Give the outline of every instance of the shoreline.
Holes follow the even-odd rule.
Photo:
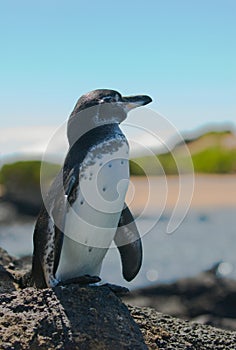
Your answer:
[[[193,180],[190,175],[181,175],[181,187],[179,183],[180,179],[179,176],[164,176],[134,177],[130,177],[131,184],[128,191],[127,198],[127,203],[135,213],[145,210],[155,211],[153,210],[164,208],[168,210],[172,210],[178,202],[179,208],[188,206],[188,208],[199,209],[209,208],[214,209],[221,207],[236,207],[236,174],[230,174],[224,175],[212,174],[208,175],[204,174],[194,174]],[[194,189],[192,186],[192,179],[194,183]]]
[[[128,191],[126,197],[126,203],[134,214],[144,213],[150,215],[166,211],[172,211],[175,207],[179,212],[186,211],[190,209],[205,210],[221,208],[236,208],[236,174],[193,174],[193,176],[186,174],[180,176],[176,175],[160,176],[131,176]],[[34,210],[34,214],[29,212],[32,203],[21,198],[20,203],[14,202],[13,198],[8,199],[3,196],[3,189],[0,185],[0,203],[3,209],[3,218],[0,218],[0,222],[5,220],[5,215],[7,218],[10,210],[10,217],[20,216],[30,216],[35,217],[40,209],[41,203],[41,198],[38,198],[38,210]],[[34,196],[39,196],[39,192],[38,194]]]

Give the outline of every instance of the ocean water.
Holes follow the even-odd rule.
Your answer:
[[[163,214],[158,222],[154,215],[147,216],[138,221],[138,226],[140,233],[147,232],[142,238],[144,254],[142,268],[138,275],[132,282],[128,283],[122,278],[120,258],[116,248],[109,249],[108,253],[104,260],[101,276],[104,281],[124,285],[131,289],[154,284],[174,281],[182,277],[193,276],[202,271],[210,268],[216,263],[220,261],[219,272],[221,275],[236,279],[236,209],[231,206],[227,207],[223,206],[218,208],[191,209],[177,230],[171,234],[166,234],[166,228],[170,218],[168,213]],[[13,256],[20,257],[25,255],[32,254],[33,247],[32,240],[34,221],[28,221],[11,224],[0,225],[0,246],[5,249]]]

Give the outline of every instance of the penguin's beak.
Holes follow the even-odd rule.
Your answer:
[[[151,97],[150,97],[146,95],[136,95],[138,96],[134,96],[122,97],[122,101],[125,105],[125,109],[126,107],[127,111],[129,111],[135,108],[149,104],[152,100]]]

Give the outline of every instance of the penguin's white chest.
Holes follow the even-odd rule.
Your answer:
[[[57,279],[61,280],[81,276],[86,274],[93,275],[98,275],[100,272],[102,261],[115,235],[120,217],[124,204],[129,182],[129,150],[127,142],[123,140],[118,141],[113,139],[108,142],[99,144],[91,149],[88,153],[80,167],[79,182],[79,186],[77,190],[77,199],[68,210],[66,216],[64,234],[64,238],[61,255],[58,268],[56,274]]]

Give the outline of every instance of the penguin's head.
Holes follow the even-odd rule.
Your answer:
[[[69,142],[73,135],[75,136],[77,130],[80,135],[98,126],[113,123],[120,123],[125,120],[129,111],[140,106],[144,106],[152,101],[151,97],[144,95],[140,95],[124,97],[118,92],[114,90],[104,89],[97,89],[86,94],[80,97],[75,106],[70,116],[68,123],[68,134]],[[73,141],[74,143],[74,136]]]

